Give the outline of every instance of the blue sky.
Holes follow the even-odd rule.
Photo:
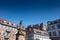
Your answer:
[[[9,21],[13,22],[17,24],[19,24],[20,20],[23,20],[23,25],[26,26],[30,25],[31,24],[37,24],[43,22],[45,25],[47,21],[59,19],[60,17],[60,0],[0,0],[0,18],[2,18]]]

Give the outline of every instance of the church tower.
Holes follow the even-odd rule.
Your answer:
[[[17,35],[16,40],[26,40],[26,30],[22,25],[22,19],[20,22],[20,25],[18,29],[18,34],[17,32],[16,37]]]

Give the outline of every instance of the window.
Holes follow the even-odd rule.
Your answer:
[[[44,33],[44,36],[49,36],[49,34],[48,33]]]
[[[0,31],[0,35],[4,35],[4,32]]]
[[[60,31],[58,31],[58,32],[60,36]]]
[[[15,34],[11,34],[11,36],[15,36]]]
[[[0,24],[0,28],[2,28],[6,30],[6,26]]]
[[[6,26],[2,26],[4,27],[2,28],[6,30]]]
[[[19,31],[16,29],[15,30],[16,33],[15,34]]]
[[[50,26],[48,26],[48,30],[51,30],[53,28]]]
[[[40,38],[42,36],[38,35],[34,35],[34,38]]]
[[[1,32],[1,35],[3,35],[3,32]]]
[[[8,36],[10,36],[10,33],[5,32],[4,34],[3,32],[3,35]]]
[[[50,26],[49,25],[48,30],[55,30],[55,26]]]
[[[12,35],[15,36],[15,34]]]
[[[12,28],[11,27],[7,27],[7,31],[11,31]]]
[[[10,34],[10,36],[13,36],[13,34]]]
[[[15,28],[11,29],[14,31],[15,31]]]
[[[10,33],[8,33],[8,36],[10,36]]]
[[[40,39],[35,39],[38,40]]]
[[[14,30],[17,31],[17,29]]]
[[[52,36],[52,34],[53,33],[49,32],[49,36]]]
[[[1,23],[0,25],[1,27]]]
[[[37,32],[36,34],[41,35],[41,32]]]
[[[0,34],[1,36],[1,31]]]
[[[29,40],[34,40],[32,39],[26,39]]]
[[[12,29],[12,27],[9,27],[9,31],[13,30]]]
[[[60,29],[60,24],[58,24],[57,27],[57,29]]]
[[[5,38],[5,40],[8,40],[8,38]]]
[[[3,27],[0,23],[0,28],[4,28]]]
[[[9,33],[7,33],[6,36],[9,36]]]
[[[5,33],[5,36],[7,36],[7,33]]]
[[[5,33],[2,34],[5,35]]]
[[[53,36],[56,36],[57,35],[55,30],[54,32],[53,30]]]
[[[17,33],[19,31],[15,28],[13,28],[11,29]]]
[[[56,29],[55,28],[55,26],[52,26],[52,30]]]
[[[32,35],[28,35],[28,38],[32,38],[33,36]]]

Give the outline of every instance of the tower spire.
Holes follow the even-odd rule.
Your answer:
[[[20,20],[20,27],[22,27],[22,20]]]

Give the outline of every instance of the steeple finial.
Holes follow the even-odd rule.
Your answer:
[[[22,25],[22,20],[20,20],[20,25]]]

